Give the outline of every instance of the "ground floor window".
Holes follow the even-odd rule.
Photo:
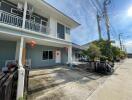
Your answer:
[[[43,51],[43,60],[53,59],[53,51]]]

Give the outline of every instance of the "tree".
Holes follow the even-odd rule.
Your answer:
[[[91,44],[87,50],[86,49],[85,54],[91,59],[89,60],[93,60],[94,62],[95,58],[99,58],[101,55],[100,48],[94,44]]]
[[[126,53],[124,51],[120,51],[122,50],[118,47],[114,46],[111,44],[109,49],[108,47],[108,41],[106,40],[99,40],[97,41],[93,41],[89,47],[88,50],[85,51],[84,54],[87,55],[93,60],[96,58],[100,57],[101,60],[106,60],[113,61],[114,59],[112,58],[114,58],[117,59],[115,58],[120,59],[121,58],[122,59],[126,57]]]
[[[111,47],[112,51],[113,54],[112,54],[115,59],[118,58],[120,58],[120,55],[121,51],[119,47],[113,46]]]

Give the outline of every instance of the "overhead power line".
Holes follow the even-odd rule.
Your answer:
[[[102,15],[102,11],[101,10],[98,6],[97,3],[96,4],[93,0],[89,0],[92,6],[96,11],[97,14],[97,12],[101,15]]]

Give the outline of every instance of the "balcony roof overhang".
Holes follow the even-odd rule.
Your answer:
[[[31,5],[33,5],[35,12],[36,12],[41,15],[44,16],[49,16],[47,17],[52,16],[58,20],[65,23],[69,26],[71,27],[69,28],[75,28],[79,26],[80,24],[76,21],[71,18],[60,11],[58,10],[54,7],[48,3],[43,0],[27,0],[27,2]],[[25,0],[17,0],[19,2],[24,3]],[[10,0],[11,1],[15,3],[17,3],[16,0]]]

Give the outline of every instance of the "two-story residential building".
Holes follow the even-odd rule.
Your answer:
[[[27,62],[25,61],[30,61],[31,65],[31,68],[38,68],[47,66],[51,66],[59,64],[64,64],[71,63],[72,61],[72,45],[70,35],[70,31],[80,25],[78,23],[58,10],[42,0],[0,0],[0,68],[4,67],[7,60],[17,60],[19,65],[18,92],[17,96],[19,97],[23,95],[22,93],[23,91],[24,72],[23,65]],[[32,45],[37,44],[34,46]]]

